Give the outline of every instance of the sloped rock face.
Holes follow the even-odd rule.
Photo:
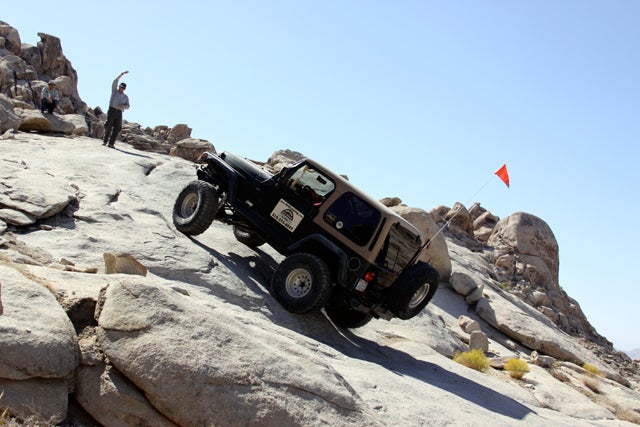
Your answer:
[[[460,238],[445,238],[452,269],[451,284],[441,283],[432,303],[411,321],[376,319],[361,329],[336,329],[322,313],[295,316],[285,311],[269,293],[269,282],[281,256],[266,245],[255,251],[236,241],[229,226],[217,223],[195,239],[179,234],[171,223],[171,207],[180,189],[194,177],[194,165],[184,159],[130,149],[106,150],[99,140],[83,137],[65,138],[20,133],[0,142],[0,177],[21,176],[6,193],[19,189],[21,204],[9,209],[39,215],[50,210],[33,201],[40,198],[39,187],[29,181],[45,179],[47,190],[73,198],[54,216],[35,218],[32,225],[0,224],[0,274],[4,312],[0,317],[0,328],[16,323],[14,290],[22,281],[44,295],[24,301],[20,309],[29,322],[24,328],[35,332],[55,329],[62,338],[48,339],[57,352],[20,352],[22,360],[9,363],[27,378],[17,380],[13,369],[0,376],[0,386],[12,400],[0,399],[0,409],[23,415],[34,400],[43,408],[36,415],[64,417],[69,394],[102,425],[248,425],[360,425],[469,424],[537,425],[586,423],[606,424],[640,409],[637,377],[630,373],[628,384],[614,370],[606,351],[600,356],[557,328],[549,319],[505,290],[496,279],[494,249],[475,243],[469,249]],[[485,375],[452,362],[451,355],[477,343],[471,334],[481,335],[496,368]],[[532,367],[526,387],[512,381],[501,370],[505,360],[516,357],[532,362],[544,360],[548,368]],[[591,401],[577,364],[560,363],[560,359],[597,364],[607,377],[599,380],[602,393]],[[102,255],[126,252],[139,268],[110,269]],[[32,334],[26,332],[5,343],[0,338],[0,361],[7,348],[27,345]],[[40,314],[41,306],[51,306],[58,315],[62,306],[73,325]],[[472,329],[458,325],[463,314],[478,324]],[[147,276],[117,274],[144,271]],[[422,218],[425,211],[408,209]],[[20,290],[22,299],[32,291]]]
[[[291,425],[314,423],[330,423],[337,418],[358,424],[369,424],[373,421],[366,418],[358,406],[355,393],[342,376],[311,352],[297,346],[295,342],[269,330],[258,329],[233,316],[225,316],[225,322],[218,321],[225,311],[223,307],[199,304],[195,299],[178,292],[145,285],[129,280],[108,286],[98,320],[99,328],[98,336],[105,354],[116,368],[137,385],[160,412],[179,425],[248,425],[252,424]],[[281,364],[280,360],[287,360],[286,366]]]
[[[18,163],[4,162],[0,171],[0,177],[2,178],[3,188],[0,194],[0,205],[7,214],[12,211],[31,219],[30,224],[36,220],[50,217],[62,211],[76,196],[76,190],[64,181],[52,176],[42,169],[31,169],[25,164]]]

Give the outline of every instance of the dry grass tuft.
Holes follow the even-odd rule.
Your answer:
[[[485,355],[483,351],[479,349],[473,349],[472,351],[460,353],[455,355],[453,359],[456,362],[468,367],[482,372],[489,368],[490,364],[489,359]]]
[[[615,415],[616,415],[618,419],[636,424],[640,424],[640,415],[634,411],[626,408],[620,408],[616,411]]]
[[[593,392],[597,394],[601,393],[600,388],[600,383],[598,379],[594,377],[589,377],[585,376],[582,380],[583,384]]]
[[[570,380],[568,376],[559,369],[555,368],[549,369],[549,373],[556,379],[564,383],[568,383]]]
[[[529,367],[526,361],[519,358],[514,358],[507,361],[504,366],[504,369],[509,372],[510,377],[516,379],[520,379],[529,371]]]
[[[587,363],[586,362],[583,366],[583,370],[584,369],[588,372],[590,376],[602,376],[602,374],[600,370],[595,366],[591,364]]]

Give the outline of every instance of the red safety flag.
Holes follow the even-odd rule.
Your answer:
[[[506,184],[507,188],[510,185],[508,172],[507,169],[506,164],[505,164],[494,173]]]

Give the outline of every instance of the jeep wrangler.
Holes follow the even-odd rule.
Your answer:
[[[173,222],[177,229],[188,236],[204,233],[214,220],[231,225],[236,239],[254,249],[266,242],[285,257],[273,274],[270,292],[291,313],[304,313],[323,308],[330,319],[339,327],[354,328],[365,325],[374,317],[388,320],[392,318],[409,319],[415,316],[429,303],[436,291],[439,279],[438,272],[427,263],[417,260],[426,243],[413,225],[378,201],[367,195],[342,177],[310,159],[303,159],[273,175],[252,162],[229,152],[218,154],[204,152],[200,157],[196,180],[189,183],[177,197],[173,210]]]

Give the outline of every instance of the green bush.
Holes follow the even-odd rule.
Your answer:
[[[473,369],[480,371],[485,371],[490,366],[489,359],[485,355],[483,351],[479,349],[473,349],[472,351],[460,353],[454,356],[453,360],[456,362]]]
[[[509,372],[510,377],[517,379],[521,379],[525,373],[529,372],[529,367],[526,361],[518,358],[514,358],[507,361],[504,366],[504,369]]]

